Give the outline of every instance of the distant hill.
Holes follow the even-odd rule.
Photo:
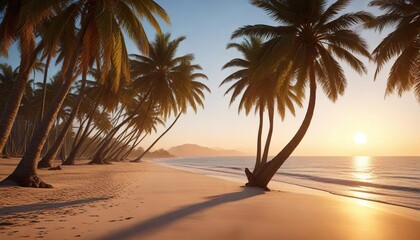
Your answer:
[[[145,156],[145,158],[173,158],[178,157],[174,155],[167,151],[163,149],[158,149],[160,150],[157,150],[153,152],[148,152]]]
[[[149,152],[143,157],[148,159],[161,158],[173,158],[178,157],[170,153],[164,149],[158,149],[158,150],[151,152]],[[144,151],[142,148],[140,148],[132,152],[128,158],[129,159],[134,159],[140,156]]]
[[[168,152],[179,157],[187,157],[208,156],[242,156],[246,155],[245,153],[235,150],[229,150],[218,148],[211,148],[198,145],[194,144],[184,144],[168,149]]]

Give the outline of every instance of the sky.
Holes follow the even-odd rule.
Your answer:
[[[187,114],[182,116],[170,132],[156,145],[154,149],[167,148],[187,143],[191,143],[205,146],[239,150],[251,155],[255,154],[258,119],[252,114],[246,116],[244,112],[238,114],[237,103],[229,106],[230,96],[223,96],[228,86],[219,87],[220,83],[234,70],[220,70],[228,60],[241,56],[233,49],[226,50],[226,45],[232,41],[240,42],[242,39],[230,40],[231,33],[238,28],[250,24],[274,24],[263,11],[253,6],[246,0],[156,0],[168,13],[171,19],[171,24],[160,23],[163,31],[171,33],[173,37],[186,36],[179,49],[178,55],[192,53],[197,57],[195,63],[202,65],[202,72],[208,76],[209,80],[203,80],[211,90],[211,94],[206,94],[205,107],[196,113],[190,109]],[[384,96],[390,64],[385,67],[374,82],[375,65],[362,57],[369,71],[367,75],[360,76],[343,63],[348,84],[345,94],[334,103],[327,99],[321,88],[318,88],[315,113],[308,131],[293,155],[301,156],[420,156],[420,105],[416,100],[412,92],[406,93],[401,97],[397,95]],[[269,154],[277,154],[293,136],[300,126],[307,107],[307,100],[303,108],[298,110],[296,116],[287,115],[284,123],[277,117],[271,146]],[[385,35],[373,31],[359,30],[368,43],[371,51]],[[367,10],[377,15],[381,12],[374,8],[367,7],[367,0],[353,0],[347,11]],[[366,134],[366,144],[355,144],[354,135],[358,133]],[[158,135],[152,135],[143,141],[142,147],[146,148]],[[135,46],[128,41],[128,53],[139,53]],[[19,53],[10,53],[9,62],[15,62]],[[147,30],[149,38],[153,39],[155,33],[149,26]],[[159,135],[165,128],[158,128]]]

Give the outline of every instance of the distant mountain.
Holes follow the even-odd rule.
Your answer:
[[[148,152],[145,156],[145,158],[175,158],[176,156],[167,151],[163,149],[158,149],[160,150],[157,150],[153,152]]]
[[[158,150],[151,152],[149,152],[143,157],[148,159],[163,158],[173,158],[178,157],[170,153],[164,149],[158,149]],[[129,159],[131,160],[137,158],[145,151],[141,148],[138,149],[132,152],[128,158]]]
[[[185,145],[181,145],[168,149],[168,152],[179,157],[187,157],[208,156],[242,156],[246,155],[245,153],[235,150],[229,150],[218,148],[211,148],[198,145],[194,144],[183,144]]]

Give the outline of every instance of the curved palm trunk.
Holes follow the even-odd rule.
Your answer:
[[[138,136],[138,138],[133,144],[129,150],[125,153],[123,155],[121,158],[121,162],[122,161],[127,158],[129,157],[129,156],[132,152],[142,141],[147,135],[146,133],[143,137],[140,138],[141,134],[141,131]]]
[[[262,105],[263,104],[260,104],[259,115],[259,124],[257,140],[257,149],[256,160],[254,168],[254,172],[260,167],[261,163],[261,148],[262,135],[263,125],[264,109]]]
[[[20,68],[19,73],[17,78],[10,93],[10,95],[1,116],[0,123],[0,153],[1,153],[5,145],[10,134],[17,115],[19,110],[21,101],[24,94],[29,77],[32,65],[36,58],[35,54],[32,53],[34,49],[30,49],[30,53],[21,53]],[[26,34],[21,34],[22,42],[26,42],[30,47],[35,45],[34,39],[27,39]]]
[[[57,138],[52,146],[38,164],[38,168],[48,168],[52,167],[54,161],[59,151],[62,147],[66,136],[70,128],[71,127],[80,107],[84,94],[86,83],[86,72],[83,72],[82,82],[79,95],[75,106],[74,106],[70,115],[60,132]]]
[[[88,163],[91,164],[103,164],[107,163],[103,160],[103,155],[106,149],[109,145],[110,144],[112,139],[121,127],[123,126],[136,116],[137,113],[145,102],[148,97],[149,97],[151,91],[151,87],[145,96],[136,108],[131,115],[124,120],[122,122],[109,132],[109,133],[105,138],[101,146],[96,152],[94,155],[93,159]],[[152,102],[151,100],[149,107],[151,106]]]
[[[101,142],[102,141],[97,139],[100,138],[100,137],[104,132],[103,128],[102,130],[98,130],[96,134],[90,139],[86,137],[85,139],[88,140],[89,144],[85,144],[84,148],[81,150],[80,155],[80,156],[84,156],[84,154],[88,151],[87,157],[89,158],[95,153],[88,152],[93,150],[90,147],[90,145],[96,146],[100,146]],[[92,133],[95,128],[92,128],[89,132],[88,136]]]
[[[44,116],[45,110],[46,97],[47,91],[47,83],[48,73],[51,57],[51,55],[48,55],[46,62],[43,79],[43,92],[42,96],[41,113],[40,122],[41,122]]]
[[[91,122],[92,124],[94,114],[99,105],[99,97],[98,100],[96,102],[94,107],[90,113],[88,117],[88,120],[82,134],[81,134],[80,138],[76,144],[72,144],[74,145],[69,155],[66,159],[62,164],[63,165],[75,165],[75,158],[80,148],[90,133],[89,128],[90,130]],[[76,141],[77,137],[75,140]]]
[[[177,116],[173,123],[153,142],[139,157],[131,161],[132,162],[140,162],[140,161],[151,149],[169,130],[173,127],[181,115],[182,113],[181,111]]]
[[[66,161],[63,161],[62,165],[75,165],[75,159],[82,145],[85,141],[86,140],[88,135],[89,135],[90,131],[89,132],[89,133],[82,135],[77,143],[72,149],[70,153],[65,160]],[[84,131],[87,131],[88,127],[89,126],[87,126]]]
[[[107,147],[101,155],[101,157],[105,163],[110,163],[111,161],[114,149],[119,147],[124,144],[121,142],[124,142],[128,134],[127,134],[124,132],[128,130],[126,128],[124,131],[115,138],[113,138],[113,140]]]
[[[138,130],[135,129],[130,133],[122,140],[122,145],[121,143],[118,147],[117,145],[108,155],[110,156],[107,159],[107,161],[109,161],[113,159],[119,159],[113,161],[118,161],[122,158],[118,158],[118,156],[122,154],[124,151],[124,150],[128,151],[130,149],[129,146],[130,144],[138,134]],[[128,136],[128,140],[127,138]]]
[[[53,104],[41,123],[39,127],[32,138],[30,143],[21,160],[16,168],[11,175],[10,175],[4,180],[10,180],[20,185],[25,187],[48,188],[52,186],[43,182],[37,175],[36,171],[37,167],[37,162],[41,154],[41,152],[48,137],[48,135],[57,117],[59,111],[71,87],[77,76],[74,76],[73,72],[75,68],[76,62],[80,48],[77,48],[73,54],[72,59],[70,59],[70,65],[66,74],[65,81],[55,97]]]
[[[281,166],[293,152],[299,144],[305,135],[310,125],[313,115],[315,107],[316,99],[316,89],[315,74],[313,66],[310,71],[310,95],[308,107],[307,111],[301,126],[289,143],[269,162],[261,167],[259,171],[252,173],[247,169],[245,170],[248,180],[246,186],[255,187],[259,187],[268,190],[267,186],[268,184]]]
[[[120,128],[132,119],[134,117],[129,117],[126,119],[109,132],[102,141],[98,150],[95,153],[92,160],[88,163],[91,164],[105,164],[108,162],[104,161],[104,156],[107,153],[106,148],[113,142],[111,141]]]
[[[71,148],[69,149],[73,149],[77,143],[82,132],[85,128],[85,126],[86,122],[87,124],[88,118],[84,118],[86,119],[79,119],[79,124],[80,122],[78,129],[78,130],[72,142]]]
[[[269,130],[267,136],[264,150],[263,155],[261,160],[261,164],[263,165],[267,163],[268,155],[271,142],[274,125],[274,105],[272,104],[271,103],[268,107],[269,121]]]
[[[99,149],[95,152],[93,159],[88,163],[91,164],[104,164],[106,163],[103,158],[104,154],[106,154],[107,153],[106,148],[113,142],[111,141],[120,128],[125,124],[132,119],[132,117],[128,117],[130,118],[125,119],[122,123],[118,125],[108,133],[106,137],[105,137],[100,145]]]

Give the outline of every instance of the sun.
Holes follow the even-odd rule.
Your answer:
[[[356,133],[354,136],[354,142],[357,144],[361,145],[366,144],[367,140],[366,134],[362,133]]]

